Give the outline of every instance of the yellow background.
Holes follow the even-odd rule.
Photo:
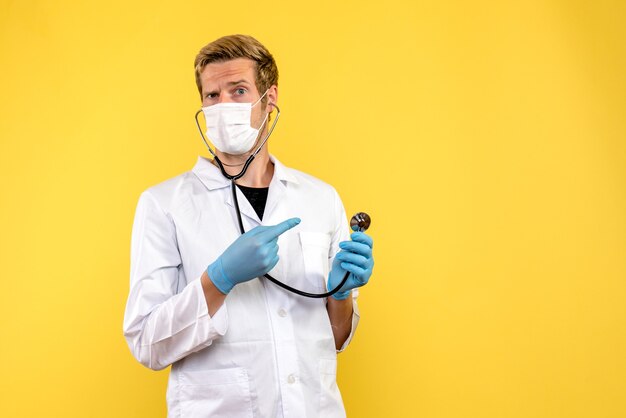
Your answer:
[[[1,186],[0,407],[1,417],[164,417],[167,372],[148,371],[133,359],[122,336],[122,319],[128,289],[130,232],[137,198],[145,188],[192,168],[198,154],[208,155],[192,121],[199,104],[193,73],[193,58],[203,45],[224,34],[249,33],[261,40],[276,57],[280,70],[279,101],[283,111],[270,148],[284,163],[330,181],[342,195],[348,213],[364,210],[372,214],[376,256],[375,274],[361,296],[362,323],[352,346],[340,356],[339,381],[350,417],[625,417],[626,409],[626,3],[622,1],[315,1],[230,2],[188,1],[24,2],[0,1],[0,182]]]

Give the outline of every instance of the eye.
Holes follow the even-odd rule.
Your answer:
[[[246,93],[248,91],[244,88],[240,88],[242,87],[235,89],[235,94],[238,95],[242,95]]]

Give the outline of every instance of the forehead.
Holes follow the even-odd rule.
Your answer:
[[[206,65],[200,73],[200,78],[203,90],[220,87],[231,82],[242,80],[247,81],[254,86],[255,80],[255,62],[246,58],[238,58],[233,60],[211,63]]]

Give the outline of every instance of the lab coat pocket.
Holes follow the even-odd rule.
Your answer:
[[[239,367],[226,369],[193,371],[181,371],[179,377],[179,387],[181,412],[183,417],[203,418],[208,417],[241,418],[252,418],[255,395],[251,392],[249,379],[246,369]]]
[[[345,412],[343,408],[343,404],[336,380],[336,371],[337,363],[336,359],[320,359],[319,363],[320,383],[320,405],[319,410],[320,412],[319,417],[345,417]]]
[[[329,273],[329,264],[330,236],[329,234],[317,232],[301,232],[299,233],[304,263],[304,271],[307,282],[313,286],[314,290],[319,291],[325,291],[327,278]]]

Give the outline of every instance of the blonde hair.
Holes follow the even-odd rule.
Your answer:
[[[200,78],[200,74],[207,64],[226,61],[239,58],[246,58],[255,62],[256,71],[255,84],[260,95],[273,85],[277,85],[278,81],[278,69],[275,61],[273,57],[269,52],[261,43],[251,36],[238,34],[240,35],[231,35],[222,37],[208,44],[201,49],[197,55],[194,62],[196,83],[201,96],[202,94],[202,87]],[[266,103],[267,97],[263,97],[262,103]]]

